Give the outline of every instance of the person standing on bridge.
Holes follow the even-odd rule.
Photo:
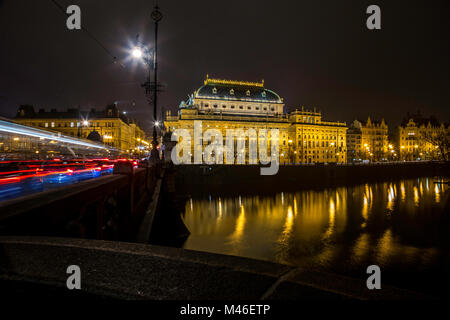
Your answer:
[[[156,146],[156,142],[155,144],[151,151],[150,156],[150,165],[155,168],[155,173],[157,178],[159,178],[161,173],[161,163],[160,154]]]

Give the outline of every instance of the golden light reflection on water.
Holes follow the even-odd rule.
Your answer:
[[[417,206],[419,206],[419,198],[420,200],[418,189],[415,185],[414,187],[414,204]]]
[[[223,215],[222,205],[221,198],[219,198],[218,201],[218,207],[219,219],[221,219]]]
[[[295,196],[294,199],[294,215],[297,216],[298,212],[297,204],[297,200]]]
[[[434,191],[435,193],[435,200],[438,204],[440,201],[440,192],[438,184],[436,184],[435,187]]]
[[[367,256],[370,250],[370,248],[369,235],[366,233],[362,233],[359,237],[355,242],[353,248],[352,246],[352,251],[351,256],[353,261],[359,262],[364,260]]]
[[[387,229],[382,236],[378,239],[375,251],[376,251],[377,257],[377,262],[378,260],[381,265],[384,265],[388,263],[391,254],[393,250],[395,250],[396,245],[394,243],[392,231],[389,229]]]
[[[365,222],[368,218],[369,202],[369,198],[365,195],[364,194],[363,202],[362,215],[364,219]],[[363,226],[364,227],[366,225],[364,221]]]
[[[288,209],[285,222],[282,233],[280,237],[277,242],[283,244],[283,245],[287,245],[289,240],[290,234],[292,230],[293,226],[294,216],[293,211],[291,206],[289,206]]]
[[[371,195],[371,191],[369,190],[369,186],[367,183],[364,187],[363,198],[363,203],[361,212],[363,220],[362,224],[361,225],[363,228],[366,227],[368,218],[369,216],[369,211],[371,210],[372,206]]]
[[[329,203],[329,226],[325,233],[323,237],[324,240],[330,238],[333,232],[333,231],[335,224],[335,218],[336,210],[335,205],[333,199],[330,198]]]
[[[185,244],[184,248],[236,255],[299,265],[308,264],[330,267],[335,263],[379,263],[384,266],[399,260],[403,263],[410,261],[421,264],[427,263],[428,259],[420,260],[420,254],[438,249],[429,246],[429,240],[437,237],[429,226],[440,223],[438,217],[443,214],[449,195],[443,183],[437,183],[433,178],[401,181],[322,190],[310,190],[294,193],[280,193],[276,195],[261,197],[253,196],[225,197],[206,199],[190,199],[186,204],[184,220],[191,233]],[[412,231],[420,237],[409,243]],[[417,248],[416,243],[425,243]],[[429,258],[436,255],[428,253]]]
[[[232,246],[232,253],[237,254],[239,251],[239,246],[241,242],[244,230],[246,220],[245,216],[245,212],[244,205],[241,205],[241,208],[240,213],[236,221],[236,223],[234,231],[229,237],[229,244],[233,245]]]
[[[400,186],[401,194],[401,200],[405,200],[406,198],[406,194],[404,182],[401,182]]]
[[[392,211],[394,209],[395,193],[395,192],[394,188],[391,183],[388,190],[388,194],[387,209],[388,209]]]

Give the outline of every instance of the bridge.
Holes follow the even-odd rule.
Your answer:
[[[48,236],[90,239],[127,241],[147,243],[151,240],[153,224],[158,222],[165,230],[165,219],[171,218],[172,227],[177,224],[176,218],[180,219],[179,215],[173,214],[174,210],[163,195],[165,170],[156,171],[155,167],[135,168],[127,162],[115,164],[114,174],[29,195],[5,201],[0,202],[0,234],[7,235]],[[163,209],[167,214],[156,219],[157,213]],[[167,232],[165,237],[172,237],[171,233]],[[183,230],[182,235],[187,235],[187,230]]]

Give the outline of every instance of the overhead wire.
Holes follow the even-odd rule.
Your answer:
[[[113,63],[118,64],[123,68],[125,68],[125,66],[122,62],[118,61],[117,57],[96,37],[94,36],[92,32],[89,31],[85,26],[81,25],[81,30],[92,40],[105,51],[107,55],[108,55],[113,59]],[[49,0],[66,16],[70,16],[66,11],[62,5],[56,0]]]

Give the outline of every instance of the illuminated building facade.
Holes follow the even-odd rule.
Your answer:
[[[211,79],[207,76],[203,86],[193,93],[187,102],[182,102],[177,116],[173,116],[168,112],[166,116],[165,124],[166,130],[187,129],[193,137],[194,121],[202,121],[202,132],[208,129],[219,129],[225,139],[227,129],[241,129],[245,131],[252,128],[257,132],[261,129],[279,129],[279,155],[280,163],[346,163],[346,141],[345,136],[347,128],[345,123],[323,121],[321,113],[315,111],[297,110],[288,114],[284,112],[284,101],[277,93],[264,87],[264,82],[249,82],[215,79]],[[248,156],[249,140],[245,141],[245,151]],[[209,143],[203,141],[204,147]],[[194,141],[192,141],[192,154]]]
[[[349,161],[356,161],[367,160],[376,162],[379,161],[385,161],[390,159],[395,155],[391,151],[393,150],[393,146],[389,144],[388,135],[388,127],[384,120],[378,121],[374,121],[369,117],[367,121],[360,121],[356,120],[351,124],[347,134],[348,156]]]
[[[49,159],[57,157],[99,157],[118,156],[117,150],[107,147],[101,143],[71,137],[57,133],[18,124],[8,119],[4,119],[0,118],[0,159],[8,160],[45,159]]]
[[[447,147],[449,138],[449,126],[439,123],[435,117],[424,118],[419,112],[418,114],[412,115],[408,114],[401,124],[395,131],[395,146],[401,160],[439,160],[443,158],[442,155],[448,153]]]
[[[58,132],[64,135],[101,142],[110,147],[116,148],[127,154],[140,153],[149,146],[145,136],[145,132],[135,123],[129,120],[123,112],[120,112],[116,105],[113,104],[100,111],[93,109],[87,112],[76,109],[69,109],[66,111],[60,112],[53,109],[49,112],[41,108],[37,113],[32,106],[21,106],[18,111],[14,121],[20,124],[54,132]]]

